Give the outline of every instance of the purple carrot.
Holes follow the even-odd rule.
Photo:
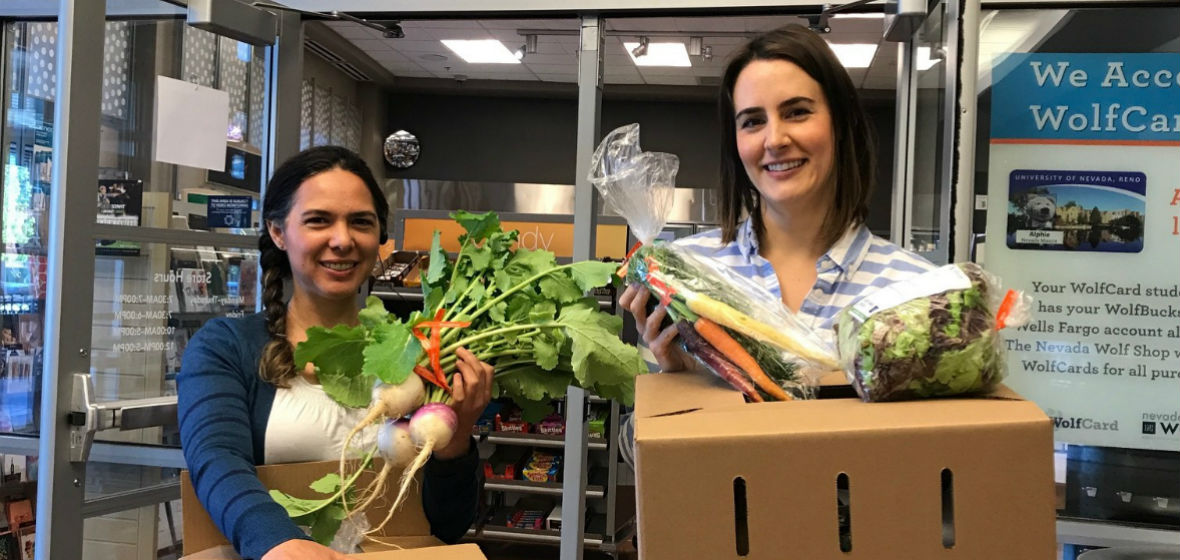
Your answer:
[[[746,377],[742,370],[735,365],[696,331],[690,322],[682,319],[676,322],[677,329],[682,339],[685,350],[693,355],[708,368],[754,402],[763,402],[763,398],[758,393],[751,381]]]

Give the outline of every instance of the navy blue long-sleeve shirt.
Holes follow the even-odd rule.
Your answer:
[[[256,476],[255,466],[263,463],[267,423],[277,388],[261,380],[258,373],[261,352],[269,338],[263,314],[256,314],[240,318],[211,320],[194,335],[183,354],[181,370],[177,378],[180,433],[183,452],[197,497],[209,513],[212,520],[244,559],[257,559],[282,542],[296,538],[308,538],[269,495]],[[433,535],[446,542],[453,542],[462,536],[474,521],[480,489],[477,452],[473,444],[465,456],[451,460],[430,459],[423,470],[422,501]]]

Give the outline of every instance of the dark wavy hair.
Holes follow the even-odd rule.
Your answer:
[[[784,60],[796,64],[820,85],[830,108],[835,146],[831,182],[835,187],[834,202],[825,218],[821,235],[826,247],[833,245],[851,225],[865,223],[874,180],[875,154],[872,129],[850,77],[825,41],[805,26],[791,24],[755,37],[737,51],[727,65],[722,81],[718,106],[722,130],[721,163],[721,201],[720,218],[723,242],[734,241],[744,212],[749,214],[759,235],[763,234],[759,193],[745,172],[736,145],[735,109],[733,91],[739,74],[754,60]]]
[[[283,224],[294,205],[295,195],[304,181],[315,175],[337,168],[353,173],[362,180],[370,192],[379,222],[382,244],[386,239],[389,205],[368,166],[358,154],[340,146],[320,146],[305,150],[285,161],[275,172],[268,183],[263,203],[262,216],[265,223]],[[259,369],[261,379],[277,386],[285,386],[297,373],[294,362],[292,346],[287,342],[285,326],[286,306],[283,294],[284,280],[293,274],[287,254],[276,246],[265,225],[259,239],[260,263],[262,271],[262,294],[267,327],[270,337],[262,352]]]

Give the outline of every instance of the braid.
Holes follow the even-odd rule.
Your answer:
[[[259,373],[263,380],[279,387],[288,387],[288,381],[297,374],[291,345],[287,342],[286,329],[286,305],[283,299],[283,284],[285,277],[289,275],[289,263],[285,254],[276,247],[268,235],[264,233],[260,239],[261,252],[260,261],[263,271],[263,298],[265,318],[270,339],[264,347],[260,358]]]

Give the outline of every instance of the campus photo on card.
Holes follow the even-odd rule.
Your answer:
[[[1136,253],[1142,252],[1145,214],[1146,175],[1142,172],[1035,170],[1016,169],[1010,172],[1007,225],[1007,247],[1015,249]]]

